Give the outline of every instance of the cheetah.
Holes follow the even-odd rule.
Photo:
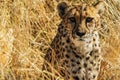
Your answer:
[[[99,29],[101,26],[100,19],[100,15],[103,13],[104,9],[103,5],[103,1],[100,1],[94,5],[89,5],[85,3],[81,3],[73,5],[69,5],[65,2],[63,2],[59,3],[57,7],[60,18],[62,19],[58,27],[57,33],[52,42],[46,54],[44,59],[45,59],[43,66],[43,70],[46,70],[52,73],[53,71],[51,70],[55,69],[64,79],[65,80],[97,80],[98,75],[100,71],[100,67],[102,58],[100,43],[99,35],[98,33]],[[56,80],[56,78],[51,78],[51,80]],[[49,67],[53,66],[52,67],[52,68]],[[47,78],[44,79],[47,80]]]

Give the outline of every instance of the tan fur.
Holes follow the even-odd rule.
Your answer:
[[[65,80],[96,80],[100,70],[100,65],[102,56],[101,51],[99,37],[98,33],[98,29],[100,26],[100,17],[98,13],[98,9],[92,6],[90,6],[84,3],[82,4],[73,5],[69,6],[65,3],[63,2],[58,5],[58,11],[62,20],[58,28],[58,31],[54,39],[51,44],[51,47],[45,57],[45,62],[43,68],[43,70],[46,70],[52,73],[52,69],[49,67],[48,66],[46,62],[50,63],[50,64],[54,69],[60,73],[64,79]],[[50,79],[56,79],[54,78],[56,77],[52,78]]]

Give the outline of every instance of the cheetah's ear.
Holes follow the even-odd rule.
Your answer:
[[[98,14],[102,14],[103,13],[105,9],[104,2],[103,1],[99,1],[94,5],[97,10]]]
[[[67,7],[68,7],[66,2],[62,2],[57,5],[58,12],[60,17],[63,18],[66,13],[66,11]]]

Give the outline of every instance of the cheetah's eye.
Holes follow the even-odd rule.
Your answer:
[[[92,22],[91,21],[95,18],[90,17],[87,17],[86,19],[86,23]]]
[[[75,17],[71,17],[67,19],[71,20],[69,21],[72,22],[76,22],[76,21]]]

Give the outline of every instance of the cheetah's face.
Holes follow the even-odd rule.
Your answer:
[[[62,24],[64,25],[64,29],[65,28],[70,32],[68,33],[72,34],[73,38],[78,37],[78,36],[81,37],[86,37],[84,36],[93,32],[93,31],[98,29],[100,25],[100,19],[99,12],[100,14],[103,9],[102,4],[100,3],[96,4],[98,5],[92,6],[88,6],[90,5],[79,3],[81,4],[69,6],[64,2],[62,2],[58,4],[58,9],[59,15],[62,19]]]

